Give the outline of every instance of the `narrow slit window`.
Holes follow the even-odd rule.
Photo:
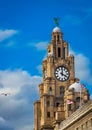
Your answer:
[[[54,40],[56,41],[56,36],[54,36]]]
[[[57,41],[59,41],[59,35],[57,35]]]
[[[51,106],[50,105],[50,101],[47,101],[47,107]]]
[[[71,111],[72,109],[72,107],[70,103],[68,106],[68,110]]]
[[[63,49],[63,58],[65,58],[65,46]]]
[[[64,95],[64,87],[60,87],[60,95],[63,99]]]
[[[50,118],[50,112],[47,112],[47,117]]]
[[[91,127],[92,125],[92,117],[91,119]]]
[[[83,130],[83,125],[81,125],[81,130]]]
[[[54,118],[56,114],[56,113],[55,111],[54,114]]]
[[[58,57],[62,56],[61,55],[61,49],[62,48],[58,47]]]
[[[52,88],[50,86],[49,90],[49,94],[52,95]]]
[[[86,130],[88,127],[88,122],[86,122]]]

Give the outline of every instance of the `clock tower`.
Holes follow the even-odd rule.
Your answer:
[[[52,31],[52,36],[50,44],[48,45],[47,52],[47,56],[45,60],[43,60],[42,67],[42,77],[43,79],[41,84],[39,84],[39,87],[40,99],[34,103],[34,130],[57,130],[60,122],[64,120],[71,114],[79,107],[83,104],[89,100],[89,95],[88,90],[84,87],[82,90],[80,83],[79,84],[79,79],[75,77],[74,58],[74,56],[73,55],[69,55],[69,51],[68,44],[63,38],[63,34],[61,30],[57,25]]]

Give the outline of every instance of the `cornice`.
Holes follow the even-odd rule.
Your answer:
[[[80,118],[85,116],[87,113],[92,112],[92,100],[89,101],[78,109],[65,120],[61,122],[60,127],[60,129],[59,130],[61,129],[64,130],[68,127],[72,125],[73,123],[74,125],[74,121],[75,122],[80,119]]]

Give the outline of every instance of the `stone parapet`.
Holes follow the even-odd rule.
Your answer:
[[[82,117],[86,115],[85,114],[89,113],[91,111],[92,113],[92,100],[89,101],[78,109],[72,114],[67,118],[65,118],[67,119],[61,122],[59,130],[64,130],[68,127],[75,123],[77,121]]]

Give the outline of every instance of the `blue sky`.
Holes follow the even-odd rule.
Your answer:
[[[85,84],[89,91],[92,96],[92,37],[92,0],[0,0],[0,93],[11,93],[7,96],[1,95],[0,98],[0,130],[33,130],[33,102],[39,98],[38,93],[39,93],[38,89],[38,85],[41,81],[42,74],[41,73],[41,67],[42,61],[46,56],[46,50],[47,46],[51,39],[51,35],[52,31],[55,26],[53,18],[57,17],[61,20],[59,22],[59,26],[63,33],[64,40],[68,42],[70,51],[75,57],[75,71],[76,77],[80,78],[80,82]]]

